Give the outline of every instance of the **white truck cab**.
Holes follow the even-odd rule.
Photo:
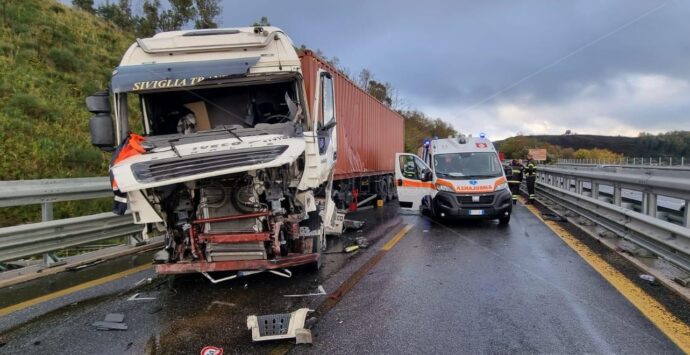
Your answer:
[[[436,218],[461,219],[498,219],[501,224],[509,223],[512,208],[511,195],[503,167],[500,162],[498,154],[491,141],[482,136],[481,137],[462,136],[427,140],[419,150],[419,155],[404,153],[396,153],[396,184],[401,208],[427,213]]]

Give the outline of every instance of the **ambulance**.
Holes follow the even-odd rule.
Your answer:
[[[504,169],[499,159],[498,153],[489,139],[480,133],[479,137],[465,136],[426,140],[417,155],[406,153],[397,153],[395,164],[396,187],[401,208],[420,212],[439,219],[497,219],[502,226],[509,223],[512,210],[511,193],[509,189]]]

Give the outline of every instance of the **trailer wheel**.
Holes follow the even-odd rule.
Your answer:
[[[377,184],[377,194],[379,195],[379,199],[383,200],[384,201],[388,201],[389,199],[389,193],[388,185],[386,180],[379,180]]]
[[[385,184],[387,185],[387,189],[388,193],[387,197],[387,201],[391,201],[395,199],[397,196],[395,196],[395,187],[393,183],[392,179],[389,175],[385,180]]]

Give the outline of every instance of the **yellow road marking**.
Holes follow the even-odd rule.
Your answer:
[[[535,206],[531,205],[524,206],[543,222],[571,248],[615,288],[686,354],[690,354],[690,327],[675,316],[661,304],[607,262],[554,221],[544,220]]]
[[[45,295],[10,306],[0,309],[0,317],[26,308],[38,304],[82,290],[107,283],[108,282],[134,274],[151,268],[153,265],[147,264],[107,276],[68,288]]]
[[[394,247],[413,227],[413,225],[408,224],[401,230],[392,238],[387,242],[386,242],[382,248],[382,250],[388,251]]]

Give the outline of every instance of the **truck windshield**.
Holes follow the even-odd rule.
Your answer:
[[[495,153],[491,152],[470,152],[466,153],[461,153],[439,154],[434,155],[433,161],[436,176],[443,178],[468,179],[475,179],[499,177],[502,173],[502,168]]]

